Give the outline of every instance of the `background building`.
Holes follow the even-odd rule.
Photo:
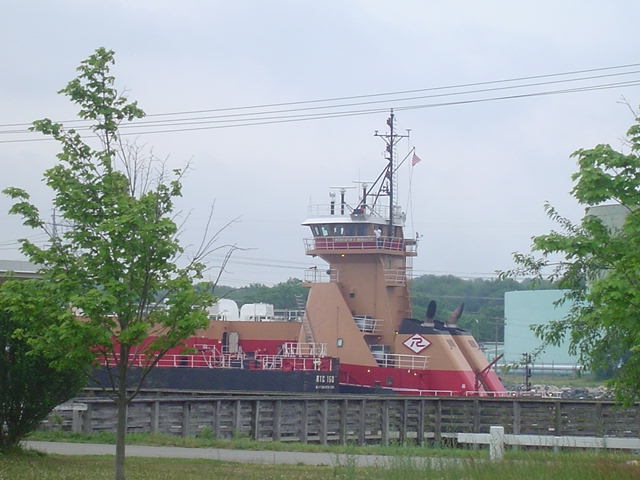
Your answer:
[[[10,277],[21,279],[38,278],[37,267],[33,264],[27,261],[5,260],[0,260],[0,282]]]
[[[547,323],[553,320],[560,320],[565,317],[571,306],[567,303],[556,305],[557,301],[563,297],[565,290],[532,290],[530,291],[514,291],[505,293],[505,324],[504,363],[510,365],[522,363],[523,354],[532,354],[533,358],[534,370],[563,371],[574,371],[578,366],[578,359],[568,353],[568,341],[559,347],[551,346],[543,347],[543,342],[535,336],[532,330],[532,326]]]
[[[505,293],[504,363],[510,365],[522,363],[524,353],[534,355],[533,361],[535,369],[564,371],[573,370],[578,367],[578,359],[568,353],[568,340],[558,347],[552,346],[543,347],[542,341],[535,336],[531,328],[533,326],[547,323],[554,320],[561,320],[566,316],[571,307],[571,303],[556,304],[562,298],[565,292],[561,290],[534,290],[530,291],[515,291]],[[600,218],[605,226],[614,231],[621,229],[628,212],[627,208],[619,204],[593,206],[586,209],[585,216],[594,215]]]
[[[612,230],[620,230],[629,211],[627,208],[619,204],[611,204],[609,205],[602,205],[590,207],[586,209],[586,215],[593,215],[599,217],[605,226]]]

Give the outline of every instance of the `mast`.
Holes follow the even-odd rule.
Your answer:
[[[389,236],[393,231],[393,222],[395,206],[394,176],[396,172],[395,165],[395,155],[394,157],[395,145],[403,138],[407,138],[409,135],[399,135],[395,133],[394,126],[394,120],[395,116],[392,109],[391,109],[389,118],[387,120],[387,124],[389,127],[389,134],[379,134],[377,130],[373,135],[382,138],[386,145],[387,156],[386,158],[388,162],[385,175],[387,179],[387,193],[389,197],[389,220],[388,218]]]

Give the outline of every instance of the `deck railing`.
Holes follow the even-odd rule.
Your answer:
[[[413,253],[417,250],[415,241],[408,242],[404,239],[400,237],[385,237],[377,238],[374,236],[323,236],[323,237],[304,238],[305,252],[309,253],[313,251],[343,251],[358,252],[378,250]]]
[[[236,352],[229,352],[216,345],[195,345],[197,353],[173,354],[166,354],[154,365],[159,368],[236,368],[280,369],[284,366],[290,370],[317,370],[325,367],[324,362],[318,362],[326,357],[326,344],[316,343],[285,342],[282,347],[281,352],[275,355],[260,354],[256,355],[248,355],[240,349]],[[133,367],[148,367],[154,357],[134,353],[129,355],[129,365]],[[112,366],[120,359],[116,353],[115,358],[110,356],[108,364]],[[107,360],[103,358],[100,362],[103,366],[107,366]]]
[[[326,350],[327,346],[326,343],[300,342],[285,342],[283,346],[282,352],[285,357],[296,357],[300,356],[321,357],[326,356]]]
[[[428,357],[424,356],[404,354],[388,354],[386,353],[377,355],[373,354],[379,366],[386,367],[391,367],[407,369],[426,369],[428,360]]]
[[[353,318],[357,326],[361,332],[366,333],[379,333],[381,329],[383,321],[382,319],[379,319],[368,316],[354,316]]]
[[[405,269],[384,269],[384,273],[385,283],[389,285],[406,285],[407,277],[407,273]]]
[[[311,267],[304,271],[304,281],[308,283],[337,283],[339,280],[339,273],[337,269],[324,270],[320,268],[315,267]]]

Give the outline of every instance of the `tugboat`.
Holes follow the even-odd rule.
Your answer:
[[[407,135],[395,134],[393,110],[387,121],[388,133],[374,133],[386,143],[386,164],[377,179],[369,185],[363,184],[357,200],[349,204],[345,188],[332,192],[328,205],[312,206],[303,225],[309,227],[312,236],[304,240],[306,254],[323,259],[328,265],[327,269],[313,268],[305,272],[305,285],[310,288],[305,310],[277,314],[265,304],[245,305],[240,309],[230,300],[220,301],[211,311],[209,327],[185,341],[190,353],[175,349],[165,356],[149,374],[146,387],[171,389],[351,393],[387,393],[436,396],[501,395],[505,389],[472,335],[456,326],[462,306],[445,321],[436,320],[436,303],[430,302],[425,319],[412,318],[409,285],[412,258],[417,255],[418,238],[404,238],[405,215],[397,204],[395,187],[398,167],[395,154],[396,143]]]
[[[387,121],[389,130],[386,134],[374,133],[386,143],[386,165],[374,183],[362,186],[360,200],[350,205],[346,199],[346,189],[332,195],[329,205],[312,207],[311,216],[302,224],[310,228],[313,237],[305,239],[306,254],[323,258],[329,266],[326,272],[311,270],[306,278],[310,288],[300,341],[319,342],[327,345],[327,354],[340,360],[339,383],[341,392],[391,392],[414,395],[445,395],[496,394],[504,391],[504,387],[472,335],[456,326],[456,322],[462,311],[461,307],[446,322],[435,320],[436,304],[431,302],[424,320],[412,319],[409,286],[411,260],[417,253],[418,238],[404,238],[405,215],[396,202],[395,180],[397,176],[395,146],[404,135],[395,134],[394,115],[392,111]]]

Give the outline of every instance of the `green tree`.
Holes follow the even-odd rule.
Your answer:
[[[511,279],[476,279],[468,280],[449,275],[444,276],[424,275],[411,280],[413,317],[423,319],[430,300],[436,300],[438,307],[436,316],[439,320],[446,321],[450,315],[460,304],[464,302],[464,313],[457,324],[461,327],[471,332],[479,342],[495,342],[503,340],[504,322],[504,293],[508,291],[521,290],[526,288],[523,284]]]
[[[305,304],[308,293],[308,288],[303,285],[302,280],[291,278],[284,282],[279,283],[272,287],[261,284],[251,284],[248,286],[227,291],[224,296],[233,300],[241,304],[262,302],[273,304],[276,309],[295,309]],[[222,297],[223,295],[222,290],[217,290]]]
[[[37,264],[44,279],[55,284],[59,298],[64,298],[78,315],[57,316],[33,342],[43,345],[57,342],[79,361],[85,362],[95,358],[107,367],[109,388],[118,410],[115,479],[124,480],[126,406],[139,391],[147,374],[169,349],[181,344],[182,340],[207,324],[205,307],[213,302],[213,296],[205,290],[194,288],[194,280],[200,278],[204,267],[200,253],[185,266],[178,267],[177,260],[182,251],[177,238],[178,229],[172,217],[174,198],[181,196],[181,170],[174,170],[171,180],[162,166],[155,173],[150,162],[141,161],[137,150],[123,142],[120,133],[121,124],[143,117],[144,112],[117,91],[110,69],[114,62],[114,52],[100,47],[78,67],[79,75],[60,91],[80,107],[79,118],[89,123],[92,135],[83,134],[48,119],[35,121],[33,129],[55,139],[61,146],[57,164],[45,172],[45,182],[54,191],[54,206],[64,226],[58,235],[50,230],[26,192],[15,187],[4,190],[14,201],[11,212],[22,216],[25,225],[44,230],[51,235],[51,242],[43,247],[22,239],[22,250],[33,263]],[[144,367],[143,372],[132,381],[131,369],[133,362]]]
[[[41,280],[8,280],[0,285],[0,450],[6,450],[16,445],[24,436],[37,427],[54,407],[74,396],[86,383],[86,370],[78,365],[68,365],[65,359],[65,353],[58,349],[34,350],[29,343],[30,335],[40,330],[49,319],[70,314],[69,309],[55,299],[55,291]]]
[[[558,345],[568,337],[570,351],[594,371],[606,369],[613,363],[616,367],[610,382],[619,400],[629,403],[640,398],[640,159],[640,118],[636,117],[636,122],[627,132],[629,153],[622,153],[605,144],[573,152],[579,167],[572,177],[575,182],[572,193],[579,203],[587,208],[605,204],[621,205],[627,213],[621,229],[608,226],[598,216],[587,213],[578,225],[562,217],[551,205],[546,205],[547,214],[561,226],[560,230],[533,238],[532,253],[515,255],[519,268],[511,273],[533,274],[559,282],[559,287],[569,289],[564,301],[571,301],[571,308],[566,318],[535,327],[536,334],[551,344]]]

